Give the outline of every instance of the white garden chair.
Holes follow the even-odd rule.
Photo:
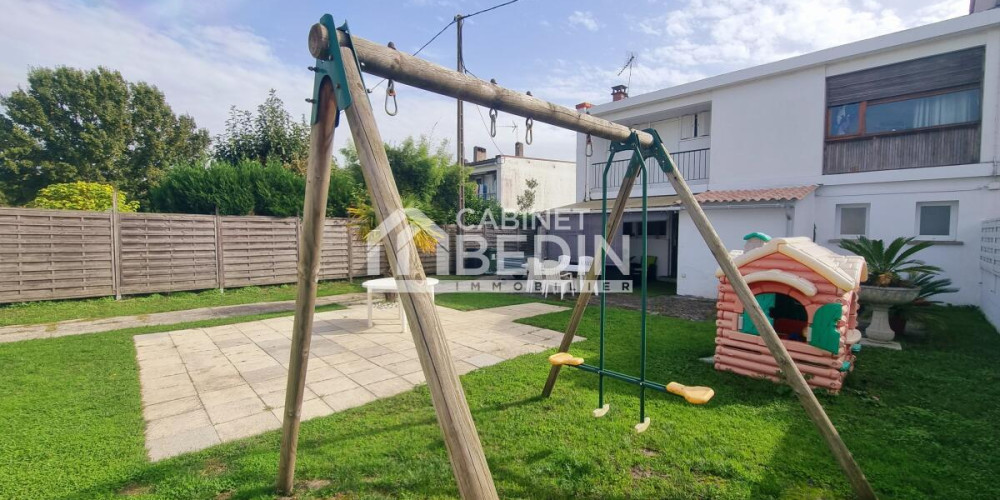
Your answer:
[[[573,281],[572,276],[569,272],[561,271],[565,266],[554,260],[546,260],[541,263],[541,278],[543,293],[543,297],[547,297],[547,294],[550,289],[554,291],[558,290],[560,294],[560,300],[564,299],[565,294],[568,289],[573,294]]]

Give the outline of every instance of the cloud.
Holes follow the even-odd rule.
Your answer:
[[[600,28],[599,24],[590,11],[574,11],[568,18],[569,24],[576,26],[580,26],[590,31],[595,32]]]
[[[175,112],[189,114],[214,135],[222,131],[231,106],[254,110],[266,97],[269,89],[274,88],[295,117],[308,116],[311,108],[303,100],[311,95],[313,75],[304,68],[310,62],[307,57],[295,66],[279,59],[271,43],[248,28],[198,24],[187,19],[160,27],[155,27],[123,12],[104,4],[88,5],[43,1],[23,2],[0,0],[0,10],[8,14],[0,18],[0,46],[6,48],[0,60],[0,93],[7,93],[26,83],[26,72],[31,67],[52,67],[62,65],[88,69],[103,66],[118,70],[130,81],[145,81],[161,89]],[[436,140],[447,139],[454,145],[455,130],[455,100],[399,85],[399,116],[389,118],[383,111],[384,85],[370,95],[383,139],[387,142],[398,142],[411,135],[432,135]],[[570,158],[574,155],[574,135],[536,124],[534,145],[527,148],[530,155]],[[471,152],[473,145],[486,146],[491,154],[498,154],[472,104],[466,104],[466,151]],[[503,152],[512,154],[514,138],[502,128],[496,140]],[[335,148],[343,147],[351,137],[345,119],[335,133]],[[174,13],[180,2],[172,2],[159,8]]]
[[[248,29],[228,26],[203,26],[154,28],[105,5],[87,5],[38,1],[27,3],[0,0],[0,9],[9,14],[0,18],[0,46],[7,48],[0,60],[0,92],[6,93],[24,84],[29,67],[62,65],[87,69],[103,66],[120,71],[129,81],[144,81],[161,88],[175,112],[193,115],[198,124],[217,134],[222,130],[230,105],[252,110],[265,99],[269,88],[274,88],[296,116],[310,111],[303,99],[311,94],[311,74],[304,67],[292,66],[278,59],[268,42]]]
[[[691,67],[711,65],[728,68],[750,66],[904,29],[909,25],[891,9],[884,8],[875,0],[868,0],[857,5],[848,0],[827,0],[823,2],[803,2],[796,0],[720,0],[708,3],[703,0],[689,0],[684,7],[649,21],[640,27],[643,31],[661,36],[667,42],[643,54],[656,63]]]

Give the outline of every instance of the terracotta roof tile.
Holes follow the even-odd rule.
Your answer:
[[[743,190],[728,190],[708,191],[697,194],[696,199],[701,203],[722,203],[773,201],[795,201],[800,200],[816,189],[815,185]]]

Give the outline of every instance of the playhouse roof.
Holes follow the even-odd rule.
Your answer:
[[[787,238],[774,238],[759,247],[746,252],[737,250],[730,253],[737,267],[741,267],[746,264],[775,253],[780,253],[806,266],[842,290],[852,290],[862,282],[867,280],[867,267],[864,258],[857,256],[847,256],[838,254],[817,244],[807,237],[789,237]],[[719,268],[715,275],[720,278],[724,275]]]

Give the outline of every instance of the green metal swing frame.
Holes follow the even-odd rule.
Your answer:
[[[645,423],[646,417],[646,388],[666,393],[668,388],[663,384],[646,380],[648,292],[647,276],[648,240],[648,184],[646,159],[655,158],[662,171],[669,172],[675,168],[671,158],[663,153],[662,142],[657,132],[653,129],[647,129],[643,131],[654,136],[653,144],[647,148],[642,147],[637,135],[634,131],[627,140],[610,144],[608,158],[603,171],[602,194],[602,233],[604,237],[601,247],[601,270],[598,280],[599,291],[603,291],[607,272],[607,246],[614,237],[608,234],[608,177],[615,155],[620,152],[631,151],[632,156],[625,174],[626,178],[635,176],[638,172],[641,176],[641,214],[642,236],[640,332],[640,368],[638,377],[609,369],[605,365],[607,293],[600,293],[599,357],[597,366],[584,363],[574,367],[584,371],[597,374],[599,379],[598,392],[598,409],[605,407],[605,377],[639,386],[639,424]]]

